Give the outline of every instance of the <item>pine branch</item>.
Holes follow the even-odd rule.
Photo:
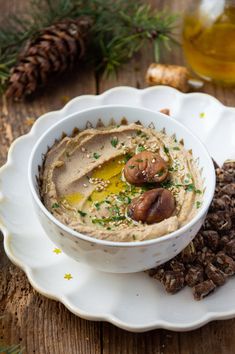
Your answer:
[[[19,345],[7,346],[1,346],[0,344],[0,353],[5,354],[23,354],[23,351],[21,350]]]
[[[114,72],[144,46],[146,42],[152,41],[156,60],[158,60],[163,47],[170,50],[172,39],[172,32],[175,24],[176,16],[154,10],[149,5],[144,5],[138,0],[39,0],[31,0],[31,4],[29,12],[23,16],[11,16],[8,21],[7,26],[0,28],[0,89],[3,93],[5,89],[10,75],[10,70],[15,64],[22,49],[29,40],[35,39],[43,29],[57,22],[67,18],[74,19],[85,15],[90,17],[93,21],[93,25],[91,31],[90,41],[86,59],[94,64],[97,70],[105,72],[108,75]]]

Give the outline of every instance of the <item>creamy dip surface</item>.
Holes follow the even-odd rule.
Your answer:
[[[203,184],[200,172],[196,162],[193,157],[192,152],[185,149],[182,141],[177,141],[174,136],[169,136],[162,132],[133,123],[128,125],[112,126],[104,128],[83,130],[72,137],[67,136],[54,144],[46,154],[41,174],[41,197],[45,206],[60,222],[79,232],[100,239],[114,241],[139,241],[156,238],[165,235],[178,229],[193,218],[201,206],[203,194]],[[171,216],[159,222],[148,224],[144,222],[133,220],[128,213],[128,207],[134,198],[153,188],[166,188],[173,194],[175,202],[175,210]],[[145,183],[140,186],[132,185],[126,181],[123,170],[128,160],[142,151],[148,151],[159,154],[167,164],[168,170],[168,178],[160,183]]]

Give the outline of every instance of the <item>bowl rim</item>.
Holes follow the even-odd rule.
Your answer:
[[[172,124],[180,127],[186,134],[191,135],[202,149],[208,161],[208,167],[211,172],[211,180],[207,187],[209,190],[207,199],[204,200],[201,207],[196,215],[186,224],[180,228],[168,234],[151,239],[140,241],[130,241],[126,242],[105,240],[100,239],[78,232],[67,226],[54,217],[44,205],[38,195],[34,186],[33,180],[32,167],[34,158],[36,155],[38,147],[45,137],[60,125],[62,125],[65,121],[73,118],[74,116],[81,115],[86,112],[91,112],[103,109],[106,110],[118,108],[123,108],[135,110],[139,110],[147,114],[149,113],[161,116],[165,118],[164,114],[160,112],[145,108],[118,104],[113,105],[98,105],[94,107],[71,113],[51,126],[40,136],[33,148],[30,155],[28,165],[28,181],[31,194],[38,207],[51,222],[64,231],[84,241],[104,246],[125,248],[128,247],[139,247],[167,241],[168,239],[183,235],[183,234],[190,229],[206,214],[210,204],[214,195],[216,181],[214,164],[207,149],[200,139],[185,126],[174,118],[171,120]]]

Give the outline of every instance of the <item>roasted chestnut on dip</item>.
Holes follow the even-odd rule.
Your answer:
[[[124,174],[127,181],[131,184],[139,186],[145,183],[156,183],[162,182],[167,178],[168,174],[168,169],[167,164],[159,154],[148,151],[143,151],[133,156],[126,164],[124,170]]]
[[[128,213],[131,218],[137,221],[142,221],[143,223],[152,224],[163,220],[170,217],[173,213],[175,209],[175,201],[172,193],[166,189],[161,188],[157,188],[145,192],[137,198],[134,198],[128,208]]]

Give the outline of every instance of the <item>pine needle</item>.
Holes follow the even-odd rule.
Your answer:
[[[38,0],[31,0],[29,12],[21,16],[15,15],[10,16],[6,26],[0,28],[0,93],[3,93],[6,88],[10,73],[11,68],[16,64],[20,53],[26,42],[36,37],[38,33],[47,27],[61,20],[68,18],[74,19],[80,16],[90,16],[93,20],[93,24],[86,59],[94,65],[97,71],[103,72],[107,75],[113,74],[122,64],[126,62],[137,52],[141,49],[146,42],[152,42],[156,60],[158,60],[163,46],[168,50],[171,48],[172,34],[175,24],[176,16],[171,14],[152,9],[149,5],[145,5],[136,0]]]
[[[5,354],[23,354],[23,351],[21,350],[19,345],[7,346],[1,346],[0,344],[0,353]]]

